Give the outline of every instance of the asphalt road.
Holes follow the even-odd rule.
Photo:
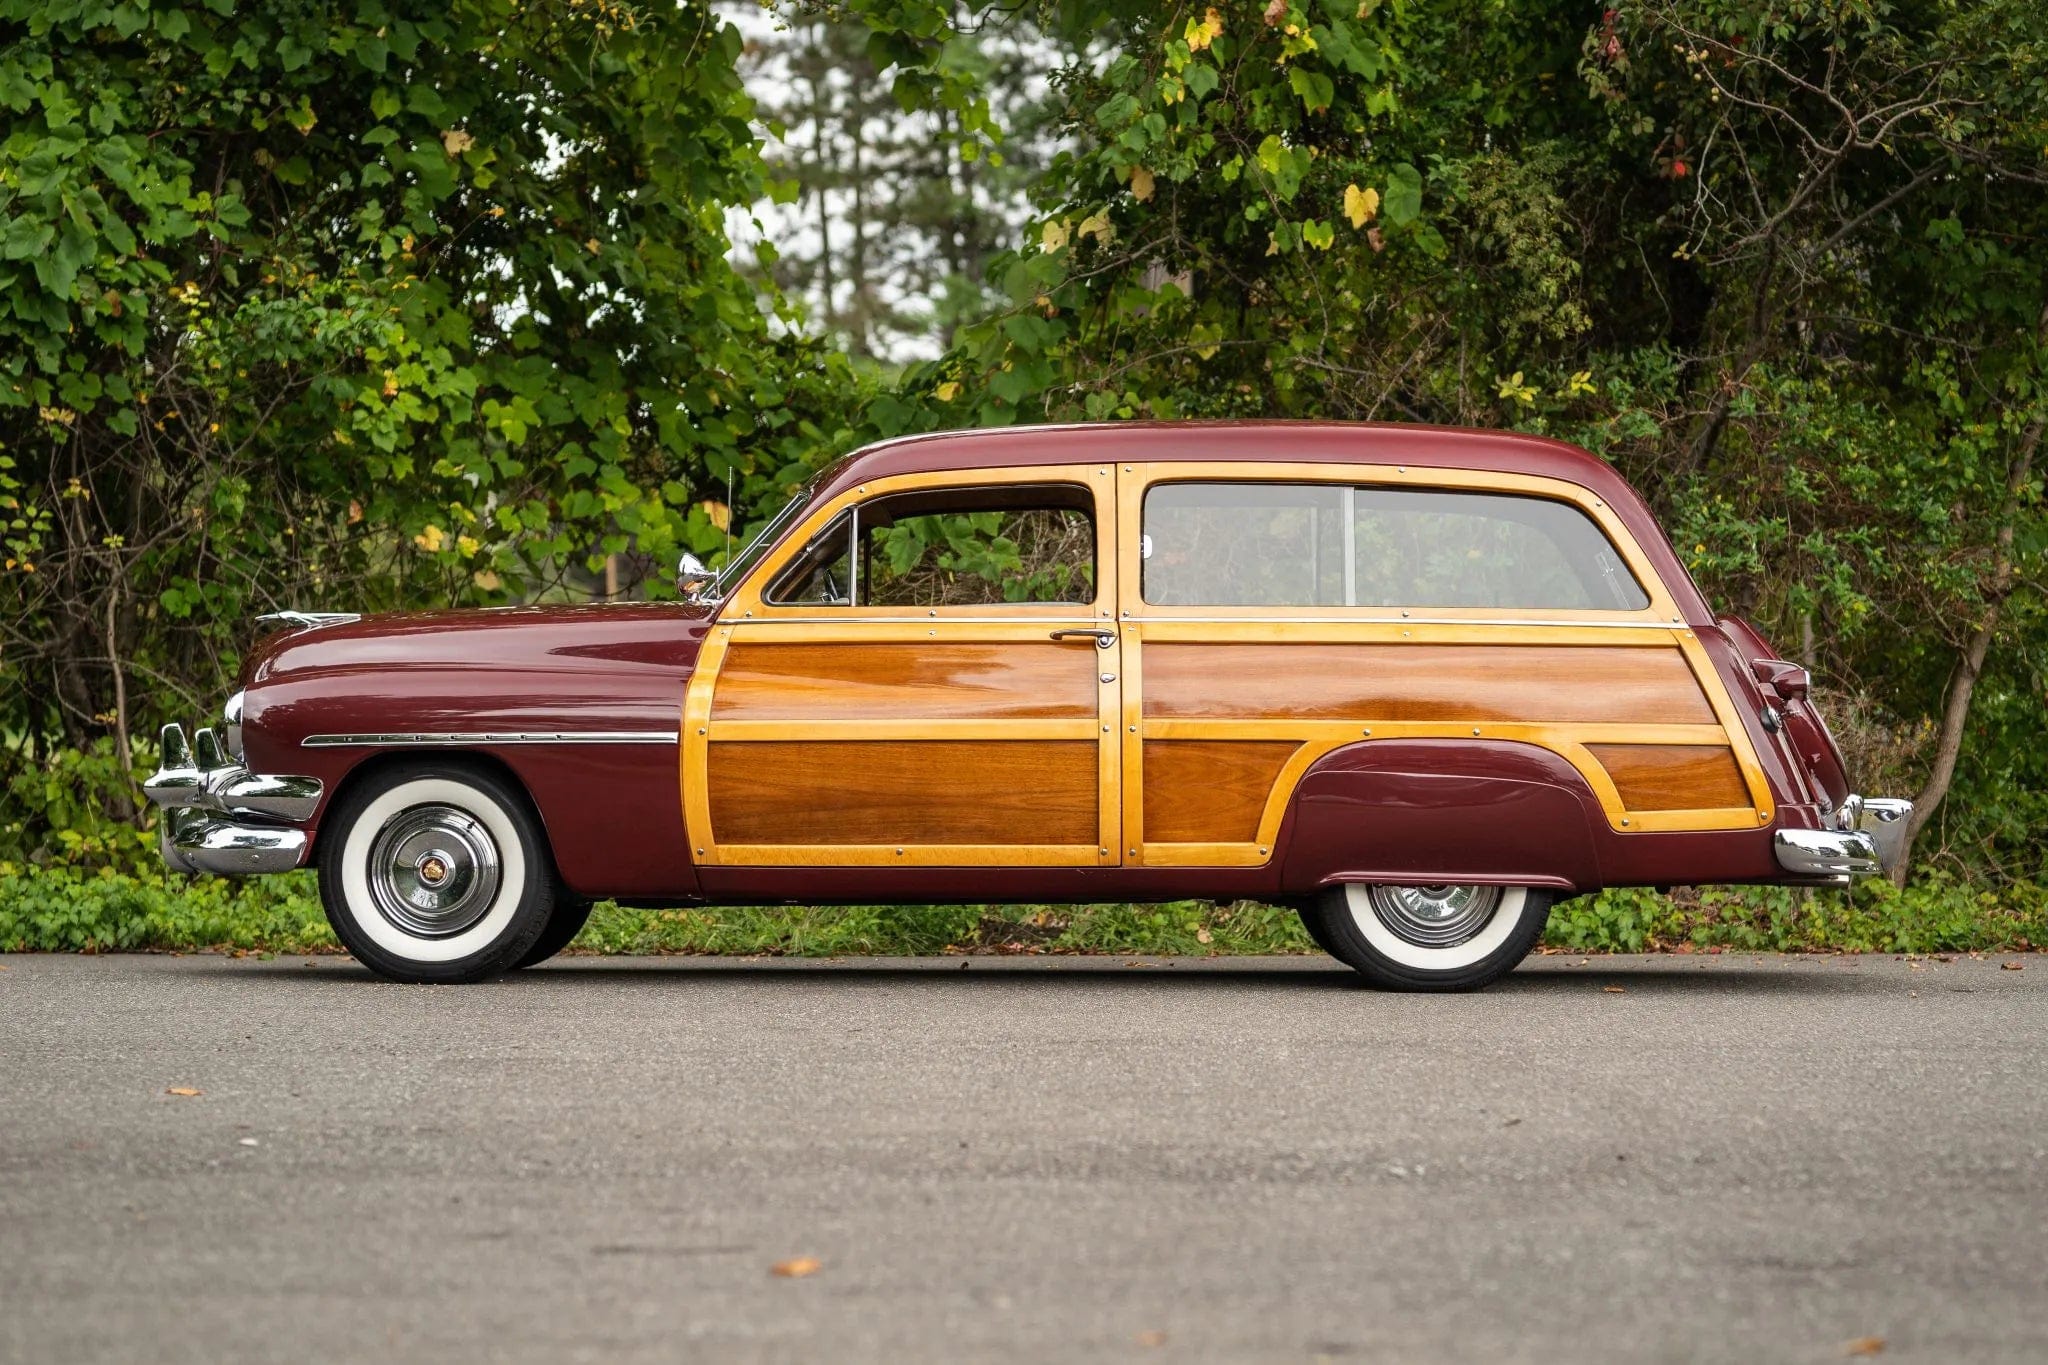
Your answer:
[[[1370,995],[1324,961],[940,960],[829,963],[567,960],[488,987],[398,987],[377,983],[344,959],[2,957],[0,969],[0,1357],[9,1360],[428,1360],[1834,1360],[1879,1337],[1885,1360],[2048,1360],[2048,958],[1906,962],[1893,959],[1537,959],[1488,994],[1445,998]],[[816,1273],[782,1278],[771,1266],[807,1256]]]

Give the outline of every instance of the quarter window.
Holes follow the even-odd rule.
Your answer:
[[[1063,485],[985,485],[880,496],[846,511],[813,539],[781,574],[767,596],[772,604],[909,607],[1086,604],[1094,599],[1096,542],[1091,491],[1084,487]]]
[[[1649,605],[1647,596],[1602,530],[1581,510],[1561,501],[1520,495],[1319,484],[1176,483],[1152,487],[1143,511],[1142,596],[1150,604],[1196,606],[1501,608],[1638,610]]]

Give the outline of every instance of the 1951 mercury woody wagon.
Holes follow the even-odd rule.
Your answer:
[[[1399,426],[1236,423],[1042,427],[916,437],[869,447],[824,470],[715,576],[686,561],[683,601],[357,616],[299,614],[255,652],[219,731],[164,729],[164,768],[148,782],[173,868],[236,875],[316,865],[325,908],[342,943],[373,971],[408,981],[471,981],[542,960],[567,944],[599,897],[634,904],[1045,902],[1250,898],[1294,904],[1321,945],[1380,986],[1474,988],[1505,974],[1534,946],[1555,900],[1606,886],[1754,882],[1836,885],[1894,860],[1908,803],[1851,795],[1837,748],[1807,700],[1808,678],[1739,620],[1715,617],[1640,500],[1610,467],[1579,449],[1526,435]]]

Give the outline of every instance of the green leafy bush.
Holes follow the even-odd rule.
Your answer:
[[[1177,902],[1159,905],[1023,906],[748,907],[636,911],[601,903],[575,945],[577,951],[626,954],[929,955],[953,952],[1233,955],[1316,952],[1293,910],[1255,903]],[[2048,945],[2048,886],[2023,882],[1991,894],[1946,877],[1929,876],[1902,893],[1885,882],[1862,885],[1853,895],[1774,888],[1719,888],[1672,897],[1642,890],[1611,891],[1562,903],[1551,914],[1546,946],[1576,952],[1706,951],[1916,952],[2022,950]],[[0,951],[84,952],[221,949],[297,953],[337,951],[310,873],[242,881],[59,867],[32,869],[0,861]]]

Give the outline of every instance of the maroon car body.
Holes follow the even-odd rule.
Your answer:
[[[1640,499],[1607,464],[1569,445],[1525,435],[1405,426],[1233,422],[1025,428],[907,438],[861,451],[828,468],[739,573],[692,602],[539,606],[300,621],[254,651],[228,718],[228,744],[201,734],[195,761],[177,734],[150,795],[167,806],[165,853],[174,866],[229,873],[317,861],[335,802],[387,764],[431,758],[487,767],[529,799],[566,900],[641,904],[1309,898],[1343,884],[1504,886],[1568,894],[1609,886],[1772,881],[1836,884],[1885,861],[1902,805],[1853,797],[1837,749],[1807,698],[1804,670],[1777,658],[1752,626],[1714,615]],[[1198,616],[1145,603],[1133,582],[1171,560],[1153,557],[1155,511],[1137,511],[1151,489],[1194,480],[1261,498],[1277,488],[1458,490],[1565,499],[1627,559],[1649,605],[1607,615],[1685,651],[1744,790],[1696,804],[1741,807],[1741,816],[1686,828],[1684,797],[1620,797],[1597,763],[1640,763],[1653,785],[1668,754],[1600,722],[1605,694],[1621,713],[1642,684],[1598,670],[1649,655],[1591,647],[1585,673],[1526,688],[1584,731],[1532,723],[1482,735],[1508,716],[1483,678],[1467,682],[1473,734],[1405,723],[1297,751],[1257,831],[1210,845],[1201,834],[1149,850],[1129,829],[1165,811],[1127,794],[1123,826],[1112,820],[1119,738],[1127,783],[1138,766],[1221,753],[1221,721],[1179,722],[1128,695],[1141,632],[1160,663],[1175,646],[1199,663],[1201,620],[1240,645],[1268,618],[1239,603]],[[951,485],[1032,488],[1044,481],[1095,479],[1103,578],[1121,563],[1120,587],[1072,631],[1103,636],[1103,837],[1086,855],[945,858],[946,834],[929,849],[864,854],[720,852],[691,811],[691,772],[712,783],[725,693],[691,702],[700,659],[761,658],[768,642],[800,655],[804,624],[835,640],[838,621],[928,624],[915,613],[862,617],[853,597],[796,610],[770,600],[769,582],[825,530],[836,506],[876,508]],[[1367,610],[1348,596],[1319,616],[1292,607],[1271,628],[1303,631],[1326,663],[1356,623],[1378,640],[1411,618],[1451,663],[1499,634],[1508,668],[1544,647],[1543,631],[1581,646],[1609,623],[1597,612]],[[1005,605],[930,611],[935,652],[989,650]],[[1270,734],[1309,704],[1239,702],[1249,733]],[[768,710],[786,726],[764,751],[805,759],[802,713]],[[811,677],[804,692],[837,715],[860,688]],[[1324,687],[1348,687],[1385,652],[1330,663]],[[913,664],[895,684],[901,695],[936,696]],[[265,807],[236,797],[265,783],[286,794]],[[1213,793],[1237,770],[1226,762],[1195,785]],[[891,713],[838,722],[880,734]],[[1382,704],[1347,721],[1407,713]]]

